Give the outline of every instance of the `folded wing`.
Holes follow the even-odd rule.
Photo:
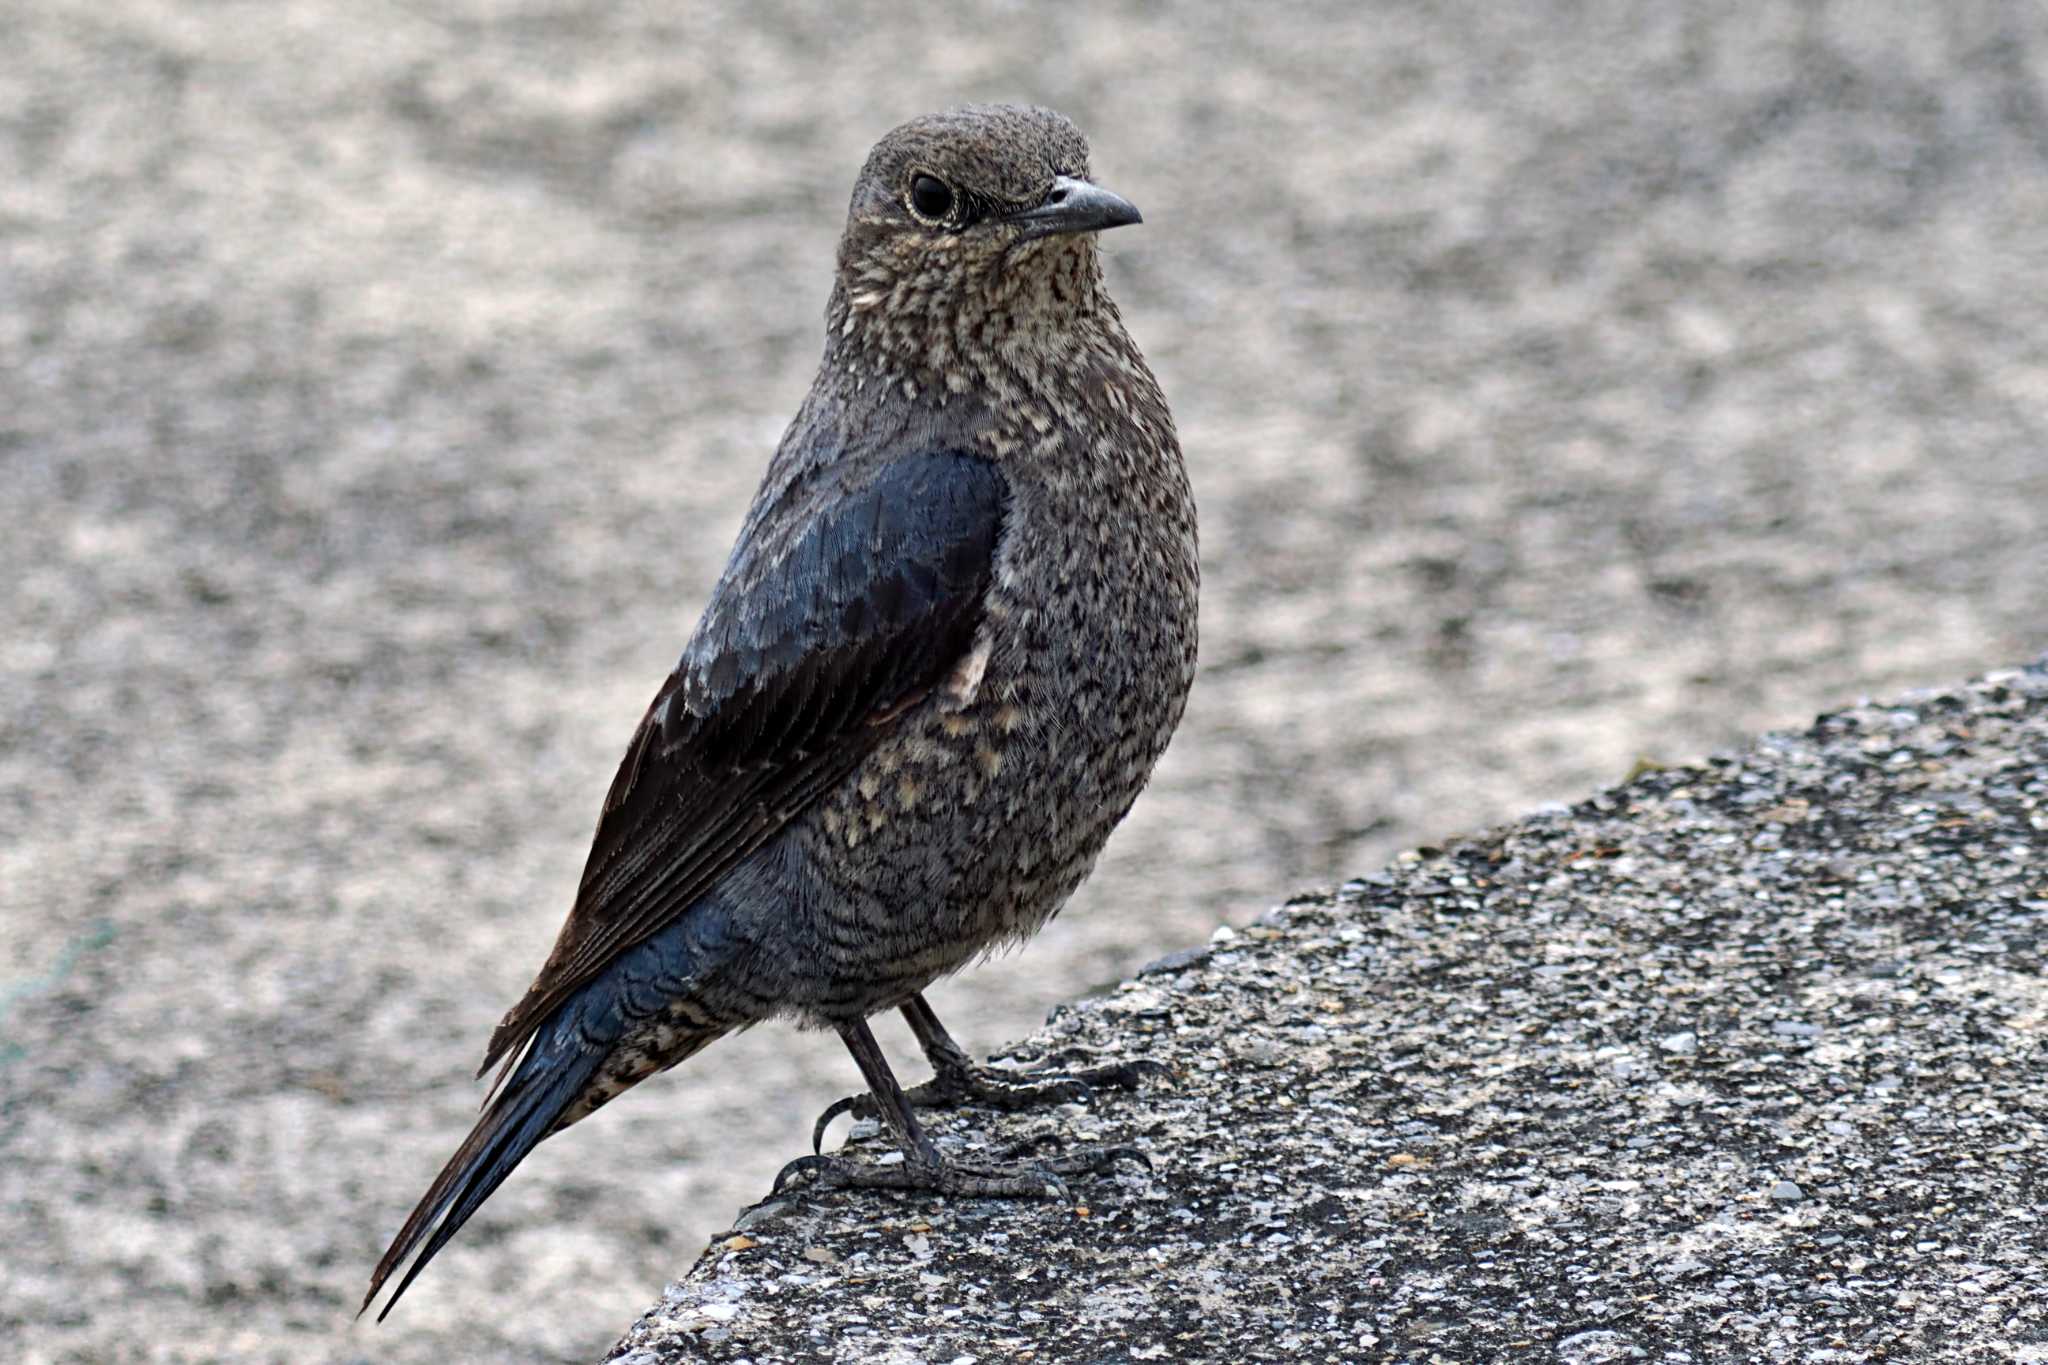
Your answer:
[[[905,709],[938,683],[969,650],[982,614],[1003,522],[1005,483],[993,464],[956,453],[893,460],[859,487],[814,500],[826,510],[807,515],[800,494],[787,494],[789,511],[757,510],[684,653],[643,717],[607,796],[573,910],[537,979],[494,1032],[481,1072],[518,1052],[547,1017],[618,954],[684,914],[713,882],[854,769]]]

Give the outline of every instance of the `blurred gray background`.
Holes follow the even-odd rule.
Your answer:
[[[475,1113],[470,1069],[553,938],[614,761],[693,620],[768,452],[810,378],[843,203],[866,146],[901,118],[966,99],[1025,98],[1064,109],[1094,135],[1097,173],[1148,217],[1105,241],[1111,285],[1174,403],[1204,514],[1204,667],[1179,741],[1087,889],[1033,946],[946,986],[938,1007],[978,1049],[1027,1032],[1048,1008],[1308,886],[1367,871],[1391,854],[1619,780],[1639,757],[1677,762],[1860,694],[1954,679],[2048,645],[2048,10],[2037,3],[1232,3],[960,6],[921,14],[885,4],[12,0],[0,34],[0,1312],[0,1357],[31,1361],[590,1359],[806,1141],[810,1117],[857,1078],[835,1040],[769,1028],[726,1043],[538,1151],[380,1329],[349,1322],[371,1262]]]

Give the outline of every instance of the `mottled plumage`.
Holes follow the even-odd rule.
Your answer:
[[[702,619],[638,728],[607,798],[575,906],[537,980],[493,1036],[484,1067],[506,1060],[500,1091],[378,1264],[366,1304],[411,1251],[421,1251],[393,1298],[534,1145],[647,1076],[678,1063],[727,1031],[778,1016],[842,1033],[908,1158],[889,1183],[1021,1194],[1044,1184],[1044,1167],[959,1172],[925,1140],[863,1021],[901,1006],[945,1083],[919,1100],[1072,1093],[979,1079],[918,993],[988,948],[1033,934],[1075,890],[1147,779],[1180,717],[1195,666],[1197,573],[1194,511],[1168,407],[1102,286],[1094,231],[1138,220],[1130,205],[1089,183],[1086,142],[1067,120],[1045,110],[978,106],[918,120],[891,132],[872,152],[856,184],[827,315],[828,337],[818,377],[777,450]],[[805,1159],[828,1178],[868,1184],[847,1162]]]

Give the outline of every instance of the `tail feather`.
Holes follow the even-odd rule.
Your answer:
[[[684,917],[614,961],[603,977],[586,985],[545,1020],[509,1072],[501,1074],[478,1122],[423,1196],[375,1268],[359,1315],[367,1310],[393,1272],[418,1248],[418,1253],[377,1318],[382,1322],[415,1278],[519,1164],[548,1135],[575,1122],[638,1081],[683,1060],[746,1019],[713,1012],[694,996],[706,973],[729,961],[744,938],[736,932],[727,905],[707,898]]]
[[[604,1049],[582,1048],[559,1037],[537,1039],[510,1079],[423,1196],[375,1268],[358,1317],[369,1308],[390,1275],[424,1239],[425,1244],[378,1315],[379,1322],[387,1316],[414,1279],[516,1167],[553,1129],[557,1120],[588,1085],[604,1060]],[[568,1042],[567,1054],[558,1044]]]

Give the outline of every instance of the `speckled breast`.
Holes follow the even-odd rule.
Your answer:
[[[1132,502],[1132,488],[1080,488],[1024,475],[1015,478],[997,572],[974,651],[849,778],[808,814],[799,835],[812,885],[805,916],[814,936],[819,1015],[866,1014],[896,1004],[992,946],[1032,934],[1072,894],[1143,787],[1180,718],[1194,671],[1197,593],[1192,514],[1175,450],[1167,479],[1142,494],[1179,503],[1168,512]]]

